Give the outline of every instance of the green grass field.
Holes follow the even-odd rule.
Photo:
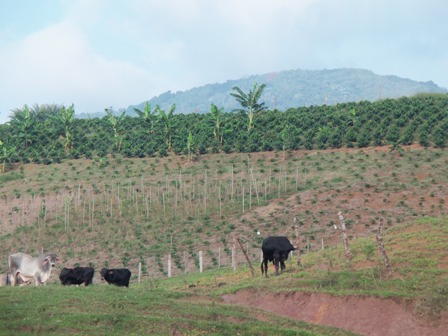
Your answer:
[[[333,295],[371,295],[379,297],[400,298],[417,301],[417,313],[433,317],[448,309],[448,279],[446,242],[448,237],[448,219],[424,219],[417,222],[399,225],[390,230],[385,239],[394,271],[392,275],[386,271],[378,254],[369,252],[367,239],[354,242],[351,246],[354,257],[348,264],[343,257],[341,245],[305,255],[298,270],[294,260],[287,262],[287,271],[279,276],[262,277],[258,272],[253,278],[248,267],[241,267],[236,272],[226,269],[184,275],[166,279],[155,279],[139,283],[133,282],[128,289],[96,283],[89,287],[64,286],[54,283],[41,287],[0,287],[0,335],[205,335],[351,335],[346,331],[314,325],[281,317],[263,311],[224,303],[221,299],[222,295],[245,289],[279,292],[303,291],[329,293]]]
[[[316,326],[303,322],[295,321],[265,313],[222,303],[213,296],[212,297],[160,288],[154,289],[147,283],[133,285],[129,288],[122,288],[104,285],[94,285],[90,287],[66,287],[55,285],[37,288],[3,288],[0,292],[0,335],[6,335],[350,335],[351,333],[336,329]]]

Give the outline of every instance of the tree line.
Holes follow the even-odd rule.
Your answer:
[[[234,152],[283,151],[302,149],[327,149],[331,148],[381,146],[390,145],[394,148],[414,143],[441,148],[447,146],[448,128],[448,94],[424,94],[396,99],[387,99],[373,102],[365,101],[328,105],[291,108],[284,111],[266,109],[260,99],[266,84],[255,85],[247,94],[235,86],[231,95],[241,104],[241,109],[227,112],[212,103],[208,113],[175,114],[176,105],[172,104],[168,110],[147,103],[143,110],[135,109],[136,115],[130,117],[123,111],[118,113],[107,107],[103,118],[75,119],[75,107],[51,104],[26,106],[12,110],[10,121],[0,126],[0,159],[4,167],[14,162],[52,164],[67,159],[102,157],[119,154],[128,157],[141,157],[166,156],[171,152],[178,155],[187,155],[190,160],[204,153]]]

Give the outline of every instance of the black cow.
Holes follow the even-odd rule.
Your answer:
[[[62,285],[80,285],[84,283],[85,286],[91,285],[93,281],[94,272],[94,268],[90,267],[76,267],[74,268],[63,268],[60,274],[59,278]]]
[[[290,242],[287,237],[283,236],[271,236],[264,239],[262,243],[263,260],[261,266],[262,276],[264,273],[267,278],[267,271],[268,267],[267,265],[268,261],[272,261],[275,266],[276,274],[278,276],[279,262],[281,267],[281,273],[286,268],[285,264],[285,260],[287,260],[290,252],[296,250]]]
[[[129,287],[129,282],[131,275],[131,273],[129,269],[109,269],[103,268],[100,272],[102,279],[106,280],[107,284],[112,284],[118,286],[124,286]]]

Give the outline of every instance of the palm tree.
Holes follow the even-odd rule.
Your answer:
[[[60,112],[64,107],[63,105],[53,104],[35,104],[30,108],[31,112],[35,115],[36,122],[43,122],[47,120],[48,119],[54,119],[52,120],[58,119],[58,116]]]
[[[163,109],[161,109],[159,105],[156,106],[156,110],[158,113],[158,120],[162,125],[164,131],[165,141],[169,151],[172,147],[172,143],[173,127],[172,122],[173,116],[176,106],[175,104],[172,104],[167,114]]]
[[[239,87],[235,86],[231,89],[237,92],[229,94],[234,97],[242,107],[239,111],[243,111],[248,113],[249,120],[248,127],[248,131],[254,128],[254,114],[261,111],[265,110],[265,103],[260,103],[258,102],[267,84],[261,84],[259,87],[257,83],[254,83],[253,88],[248,94],[244,93]]]
[[[13,114],[10,119],[9,123],[13,129],[13,132],[17,132],[18,137],[22,139],[25,149],[31,142],[30,138],[35,125],[36,117],[35,113],[29,109],[27,105],[24,105],[23,109],[15,109],[11,110]]]

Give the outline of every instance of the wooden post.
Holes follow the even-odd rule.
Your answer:
[[[200,273],[204,272],[203,271],[203,252],[201,251],[199,251],[199,265]]]
[[[138,283],[142,282],[141,281],[141,262],[139,262],[138,265]]]
[[[218,269],[220,269],[221,261],[221,249],[219,246],[218,251]]]
[[[338,215],[341,225],[341,227],[343,235],[343,241],[345,252],[345,257],[347,262],[349,262],[352,258],[352,253],[349,247],[347,235],[346,231],[346,227],[344,219],[341,212],[339,212]]]
[[[253,277],[255,277],[255,273],[253,267],[249,258],[244,247],[243,246],[239,238],[236,238],[236,239],[239,244],[242,251],[245,256],[248,263]]]
[[[171,254],[168,255],[167,266],[167,275],[170,279],[171,275]]]
[[[237,268],[236,263],[235,248],[234,246],[232,249],[232,259],[231,261],[233,270],[236,271]]]
[[[183,252],[184,266],[184,272],[186,275],[187,271],[187,256],[185,251]]]
[[[382,217],[379,221],[378,232],[376,238],[380,252],[383,258],[385,266],[390,273],[393,273],[393,269],[390,262],[385,249],[382,235],[383,231],[383,222]]]
[[[302,264],[301,261],[300,242],[300,238],[299,229],[297,223],[297,219],[295,216],[293,220],[295,232],[296,238],[296,242],[295,246],[297,253],[297,264],[299,268]]]

